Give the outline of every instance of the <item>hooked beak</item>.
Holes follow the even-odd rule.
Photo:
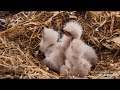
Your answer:
[[[72,36],[71,33],[67,32],[68,31],[64,31],[63,29],[61,30],[60,30],[62,34],[64,34],[68,36]]]
[[[65,33],[63,29],[59,31],[61,31],[61,34],[64,34]]]

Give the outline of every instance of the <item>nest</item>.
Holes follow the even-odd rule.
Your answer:
[[[89,35],[90,38],[87,39],[88,42],[90,42],[96,46],[94,47],[101,49],[99,48],[105,47],[112,50],[116,49],[119,50],[120,48],[120,43],[115,40],[114,40],[117,36],[117,38],[120,37],[120,24],[119,26],[120,20],[120,12],[111,12],[105,11],[103,12],[87,12],[85,16],[85,19],[88,25],[89,29],[84,29],[89,32],[85,32],[90,34]]]
[[[42,27],[45,26],[56,29],[56,30],[60,30],[64,27],[65,23],[71,20],[75,20],[79,22],[80,22],[83,27],[84,31],[82,38],[86,43],[94,47],[96,50],[100,60],[100,62],[93,71],[101,71],[99,70],[108,71],[119,71],[119,62],[118,64],[119,58],[119,54],[120,44],[119,40],[120,34],[120,25],[119,27],[120,19],[120,12],[112,12],[108,11],[100,12],[91,12],[93,11],[82,12],[70,11],[72,12],[64,11],[41,11],[23,12],[23,11],[11,17],[7,17],[6,20],[6,30],[0,32],[0,69],[1,73],[0,74],[0,78],[13,78],[28,79],[39,78],[37,79],[46,78],[72,78],[68,77],[60,76],[56,73],[41,63],[44,57],[44,55],[39,51],[38,47],[39,48],[38,44],[40,43],[42,34]],[[92,73],[91,74],[91,75],[84,77],[87,78],[104,78],[106,77],[102,74],[103,75]],[[109,78],[119,78],[119,76],[109,76]],[[81,77],[71,77],[73,78],[79,78]]]

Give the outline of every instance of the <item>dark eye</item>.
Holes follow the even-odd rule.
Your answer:
[[[44,26],[42,26],[42,31],[44,28]]]

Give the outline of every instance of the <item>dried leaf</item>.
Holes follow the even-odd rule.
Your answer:
[[[117,38],[113,38],[112,41],[116,43],[118,45],[120,45],[120,37],[115,37]]]

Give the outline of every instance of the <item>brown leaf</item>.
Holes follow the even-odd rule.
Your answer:
[[[120,45],[120,37],[115,37],[117,38],[113,38],[112,41],[119,45]]]

